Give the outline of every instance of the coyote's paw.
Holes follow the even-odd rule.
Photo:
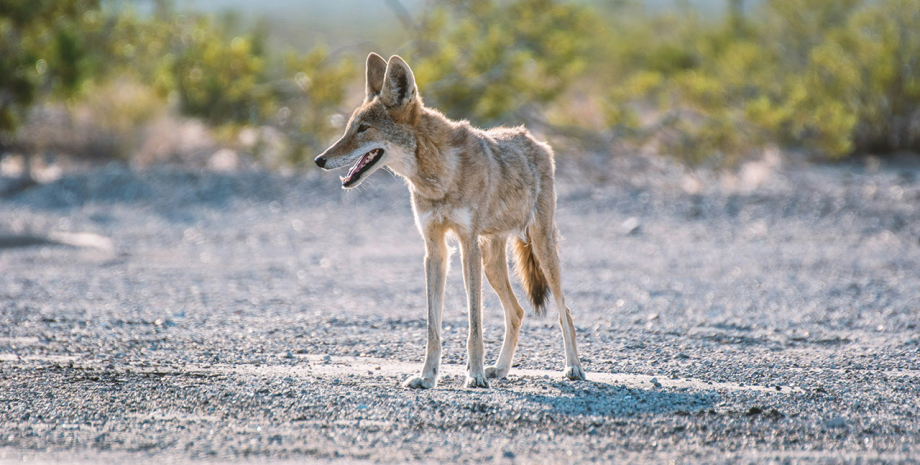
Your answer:
[[[567,366],[564,372],[564,377],[570,380],[585,380],[586,376],[584,371],[581,366],[575,365]]]
[[[485,368],[485,374],[487,378],[505,378],[510,370],[510,367],[500,367],[496,365],[492,365],[494,366],[489,366]]]
[[[406,380],[403,384],[404,387],[415,389],[433,389],[436,385],[436,379],[432,377],[413,376]]]
[[[475,375],[467,376],[465,384],[466,388],[485,388],[489,390],[490,386],[484,374]]]

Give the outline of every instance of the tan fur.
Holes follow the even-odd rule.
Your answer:
[[[468,304],[470,329],[467,387],[489,387],[485,377],[504,377],[509,371],[516,346],[523,312],[510,287],[505,250],[508,238],[514,236],[516,261],[524,286],[537,313],[544,309],[548,291],[552,291],[562,328],[566,362],[565,376],[571,379],[585,379],[576,348],[574,326],[562,293],[555,221],[554,161],[551,147],[535,140],[524,127],[480,130],[463,121],[453,121],[422,103],[410,67],[397,55],[386,61],[374,53],[367,58],[367,98],[354,112],[342,137],[316,159],[326,170],[356,164],[384,151],[360,176],[345,182],[354,188],[383,165],[407,181],[416,223],[426,245],[425,264],[428,300],[428,347],[422,373],[405,382],[406,387],[430,388],[436,385],[441,355],[441,318],[448,259],[445,237],[451,231],[459,239]],[[483,364],[481,291],[483,268],[487,279],[500,298],[505,314],[505,338],[497,364],[486,369]]]
[[[516,265],[515,270],[521,279],[522,285],[530,300],[536,314],[541,317],[545,315],[546,311],[546,303],[548,299],[550,290],[531,245],[529,235],[525,235],[526,240],[516,238],[513,242],[515,259]]]

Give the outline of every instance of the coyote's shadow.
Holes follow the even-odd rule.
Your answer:
[[[709,408],[717,402],[720,397],[715,391],[689,392],[674,392],[658,388],[652,389],[634,388],[600,382],[584,381],[567,387],[560,393],[550,393],[544,394],[524,393],[518,394],[526,403],[546,405],[556,412],[569,416],[586,416],[625,417],[646,414],[692,413]]]

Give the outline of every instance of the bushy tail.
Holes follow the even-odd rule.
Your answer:
[[[525,235],[526,241],[519,238],[514,239],[514,255],[516,264],[515,270],[521,280],[524,289],[530,300],[536,315],[540,317],[545,316],[547,310],[546,305],[550,291],[548,283],[537,258],[533,252],[529,231]]]

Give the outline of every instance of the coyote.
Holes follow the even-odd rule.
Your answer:
[[[454,233],[461,247],[463,276],[468,299],[469,322],[468,355],[466,388],[490,388],[487,378],[505,378],[511,367],[524,311],[516,299],[509,281],[506,254],[507,239],[512,238],[517,271],[536,314],[545,314],[547,297],[552,290],[563,334],[566,364],[564,376],[572,380],[586,379],[577,353],[573,320],[563,298],[554,214],[556,205],[553,150],[545,143],[537,141],[524,127],[481,130],[473,127],[466,121],[454,122],[439,112],[424,106],[409,65],[397,55],[387,60],[372,52],[366,63],[366,96],[364,102],[354,111],[341,138],[314,160],[318,167],[328,170],[352,166],[341,180],[343,188],[354,188],[383,165],[407,181],[416,225],[426,243],[425,268],[427,283],[427,352],[421,373],[406,380],[404,386],[412,388],[433,388],[437,384],[441,354],[442,308],[449,257],[445,239],[448,232]],[[499,298],[505,314],[505,332],[501,351],[495,366],[484,367],[481,291],[483,271]]]

